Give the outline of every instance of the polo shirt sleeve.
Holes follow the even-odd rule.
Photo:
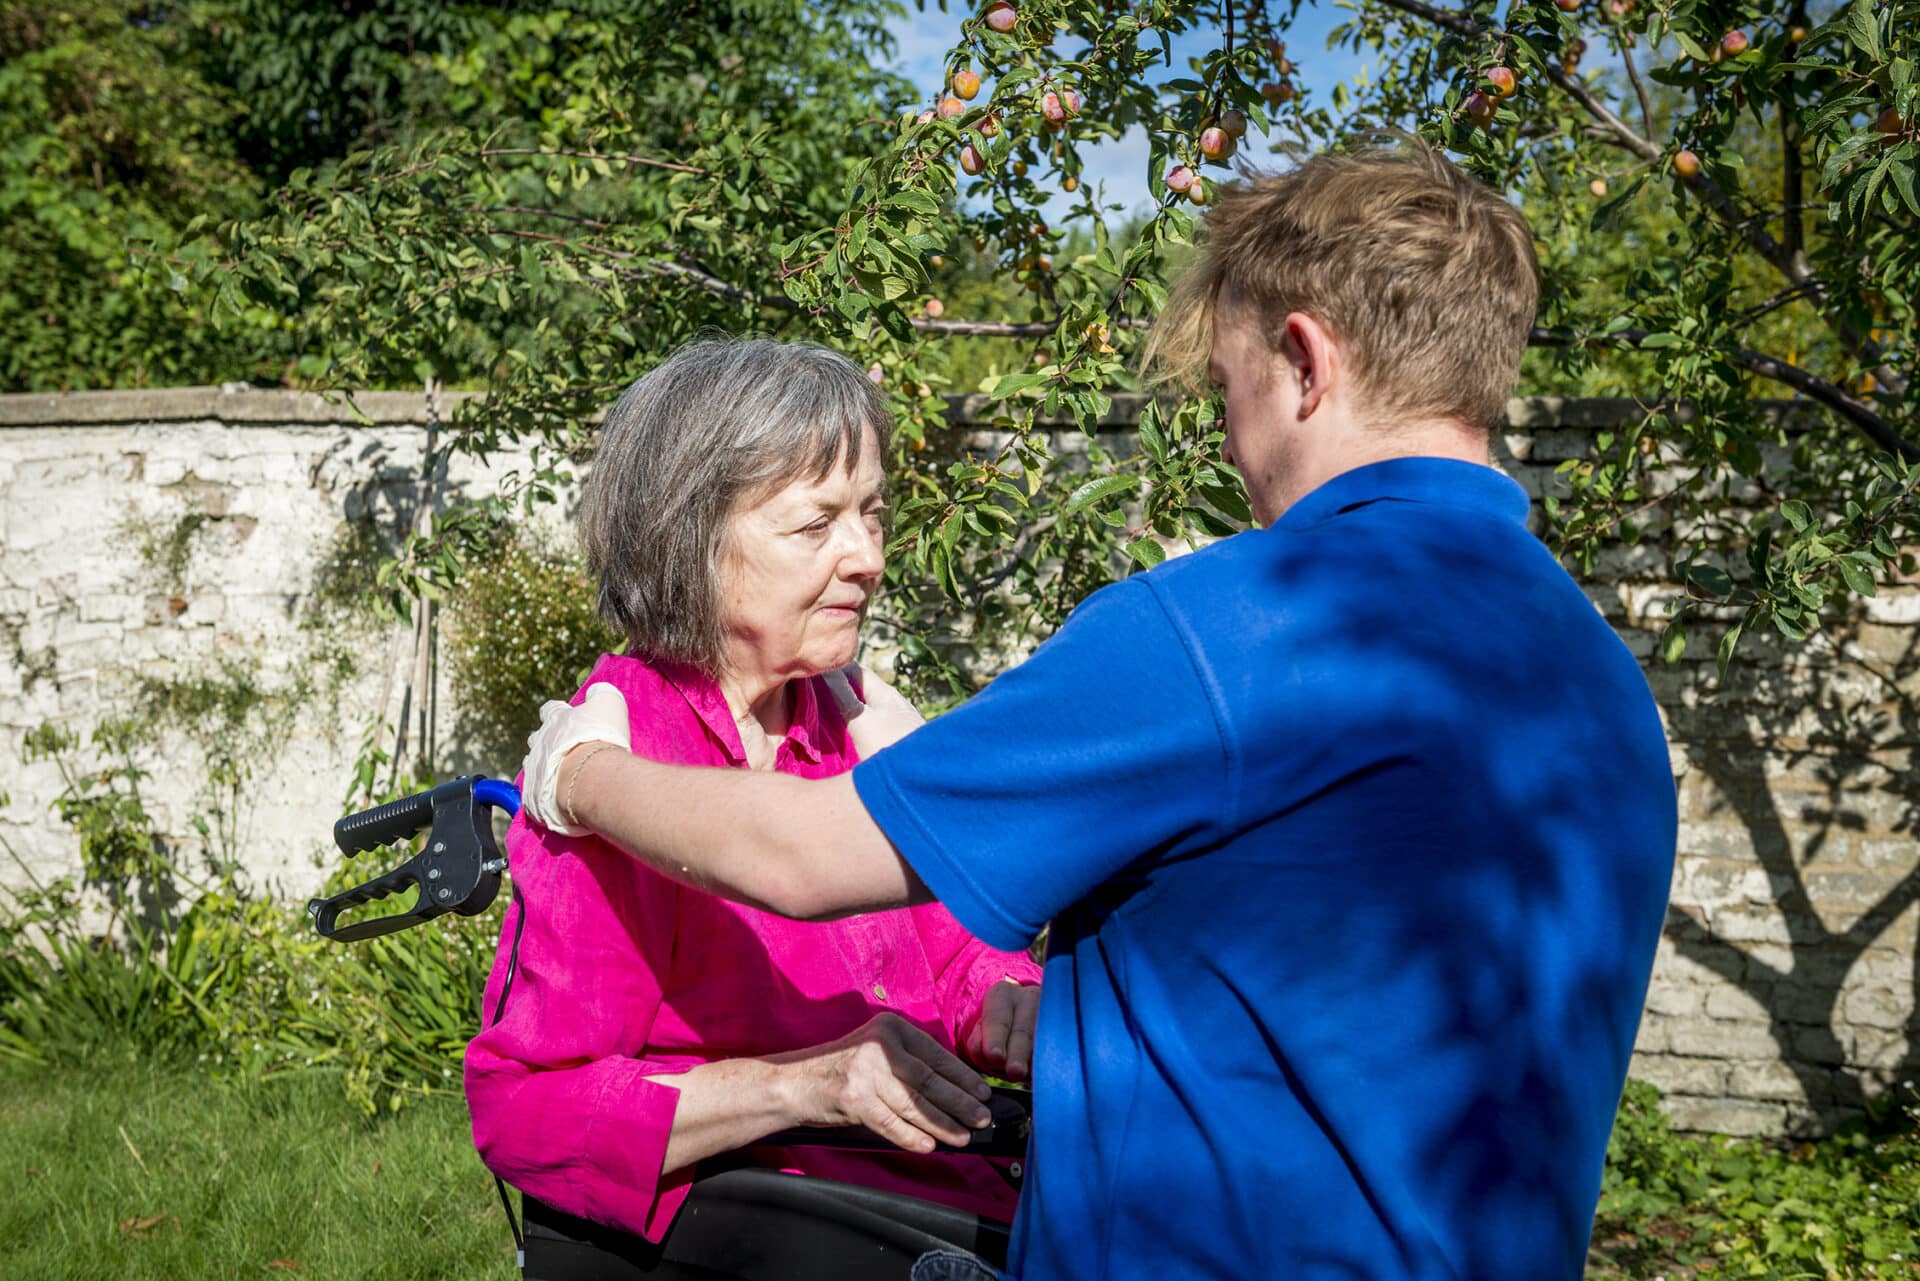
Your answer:
[[[971,700],[856,767],[852,778],[865,808],[931,891],[975,935],[1003,950],[1023,947],[1053,917],[1135,863],[1213,843],[1229,830],[1237,807],[1237,761],[1214,688],[1146,575],[1114,585],[1087,599],[1053,638]]]

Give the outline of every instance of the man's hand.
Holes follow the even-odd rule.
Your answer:
[[[528,753],[523,763],[522,802],[530,820],[568,837],[581,835],[586,830],[571,823],[564,808],[567,796],[562,787],[562,763],[572,749],[584,743],[600,742],[612,744],[623,751],[630,750],[630,717],[623,695],[612,683],[596,682],[589,686],[579,706],[552,700],[541,707],[541,727],[528,737]]]
[[[1029,1079],[1037,1014],[1041,987],[1006,979],[989,988],[983,999],[980,1013],[974,1024],[965,1047],[968,1058],[976,1065],[1006,1079],[1016,1081]]]
[[[827,673],[824,678],[848,727],[849,736],[862,761],[868,759],[926,722],[917,709],[896,690],[868,669],[862,669],[857,662]],[[851,683],[858,678],[861,693],[855,693]]]
[[[792,1113],[797,1124],[823,1126],[859,1124],[904,1149],[924,1153],[934,1151],[937,1141],[957,1146],[966,1144],[971,1130],[987,1125],[992,1116],[982,1101],[991,1095],[985,1080],[919,1028],[896,1015],[883,1012],[849,1035],[824,1045],[771,1058],[782,1067],[792,1092]]]

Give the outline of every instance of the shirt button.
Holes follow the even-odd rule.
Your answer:
[[[1009,1163],[1008,1170],[1010,1176],[1017,1179],[1022,1177],[1023,1171],[1022,1163],[1016,1160]]]
[[[888,1000],[886,990],[882,984],[876,982],[873,986],[872,990],[875,997],[882,1001]]]

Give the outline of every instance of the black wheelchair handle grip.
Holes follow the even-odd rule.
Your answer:
[[[409,837],[433,821],[433,792],[429,791],[400,799],[340,819],[334,825],[333,834],[336,845],[343,853],[350,856]]]

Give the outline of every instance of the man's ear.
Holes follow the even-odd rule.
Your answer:
[[[1330,392],[1341,372],[1338,349],[1329,331],[1312,316],[1295,311],[1286,318],[1284,357],[1291,363],[1301,394],[1298,412],[1301,418],[1310,417]]]

